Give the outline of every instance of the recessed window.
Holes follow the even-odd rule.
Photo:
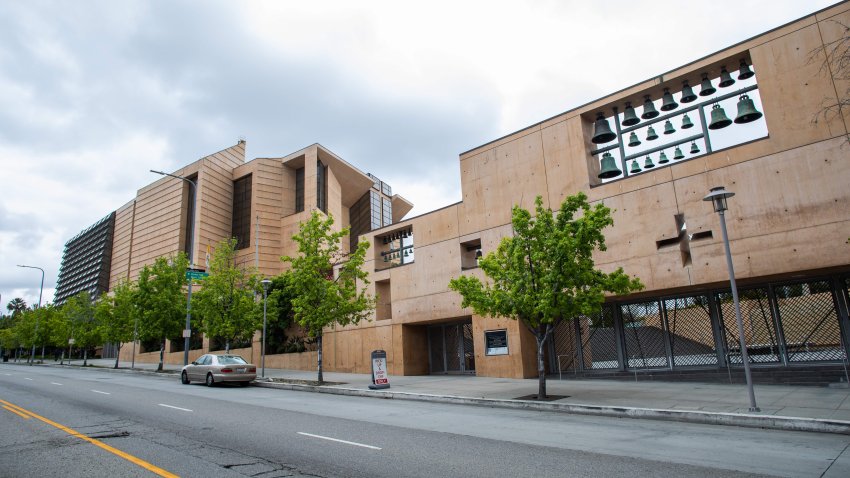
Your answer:
[[[462,270],[466,270],[476,268],[478,267],[478,261],[483,254],[481,247],[481,242],[479,238],[474,240],[468,241],[461,243],[460,247],[461,267]]]

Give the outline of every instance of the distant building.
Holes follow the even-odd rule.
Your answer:
[[[81,232],[66,243],[54,297],[54,303],[59,306],[72,296],[85,291],[93,298],[109,290],[109,284],[112,254],[113,235],[115,222],[115,213],[113,212]]]

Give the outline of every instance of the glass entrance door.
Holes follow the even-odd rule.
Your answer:
[[[431,374],[444,374],[475,373],[475,361],[471,319],[460,323],[433,325],[428,328],[430,366]]]

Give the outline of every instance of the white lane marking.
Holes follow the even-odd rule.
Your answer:
[[[63,385],[63,384],[55,382],[51,382],[51,384],[60,386]]]
[[[7,376],[11,376],[13,375],[9,373],[5,373],[3,375]]]
[[[111,395],[111,393],[97,390],[93,389],[91,389],[92,392],[107,395]]]
[[[27,377],[25,377],[25,380],[29,380],[31,381],[34,379]]]
[[[297,432],[298,434],[311,437],[332,441],[352,445],[371,449],[378,450],[382,450],[382,448],[370,445],[363,444],[334,438],[302,432]]]
[[[159,406],[175,409],[188,412],[193,412],[193,410],[179,407],[174,406],[160,403]]]

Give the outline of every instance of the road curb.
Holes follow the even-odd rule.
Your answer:
[[[339,395],[386,399],[406,400],[512,409],[558,412],[571,414],[670,421],[741,427],[839,434],[850,435],[850,421],[765,415],[660,409],[604,406],[502,399],[479,398],[391,391],[387,390],[369,390],[340,387],[330,387],[274,382],[254,382],[253,385],[258,387]]]

